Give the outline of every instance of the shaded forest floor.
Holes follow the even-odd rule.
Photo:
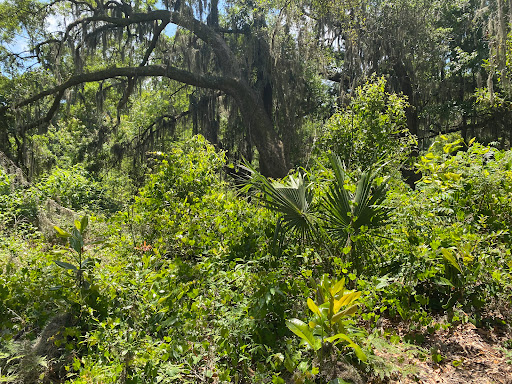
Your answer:
[[[512,384],[512,352],[509,348],[512,338],[512,328],[503,324],[484,327],[476,327],[471,322],[454,326],[446,330],[440,330],[431,335],[427,336],[417,349],[402,341],[396,344],[397,349],[391,348],[375,348],[374,353],[385,360],[397,366],[401,372],[394,375],[392,379],[384,382],[391,383],[410,384],[414,383],[431,384],[441,383],[446,384],[474,383],[483,384]],[[405,336],[406,326],[400,323],[394,324],[386,319],[381,325],[383,330],[392,330],[401,336]],[[381,383],[380,379],[376,378],[372,383]],[[417,353],[420,349],[424,353]]]

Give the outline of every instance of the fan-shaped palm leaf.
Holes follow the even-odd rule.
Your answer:
[[[325,212],[326,228],[329,233],[334,237],[339,239],[346,238],[352,233],[356,233],[364,226],[370,228],[375,228],[384,224],[389,215],[389,209],[382,205],[386,196],[386,184],[382,183],[378,186],[372,188],[376,177],[376,173],[371,171],[364,171],[357,182],[356,187],[355,194],[352,195],[345,187],[345,178],[346,176],[343,165],[339,157],[334,155],[330,155],[329,160],[334,171],[335,179],[331,185],[324,198],[322,204]]]
[[[315,221],[311,205],[313,196],[311,186],[307,181],[304,175],[300,173],[296,176],[290,176],[283,182],[276,181],[272,182],[249,166],[245,166],[252,174],[247,185],[254,188],[259,192],[258,196],[265,206],[280,215],[281,228],[296,234],[303,240],[312,235]]]

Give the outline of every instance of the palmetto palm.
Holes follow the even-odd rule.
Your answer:
[[[258,196],[265,206],[280,215],[276,230],[276,236],[282,227],[286,232],[290,232],[301,238],[303,241],[313,236],[315,228],[316,218],[312,204],[313,194],[311,186],[304,174],[299,173],[295,176],[291,175],[286,178],[283,182],[271,181],[257,172],[249,166],[245,166],[251,171],[251,176],[247,185],[254,188],[259,192]]]
[[[376,172],[369,170],[362,173],[356,184],[356,189],[354,194],[350,193],[345,187],[345,182],[346,176],[343,165],[339,157],[335,155],[330,155],[329,159],[335,175],[335,179],[324,197],[322,204],[324,211],[324,215],[326,222],[326,230],[334,237],[339,238],[348,237],[359,232],[362,227],[375,228],[384,224],[389,215],[389,209],[382,205],[386,197],[387,186],[384,182],[372,189],[376,176]]]
[[[329,158],[335,177],[322,201],[323,218],[325,219],[324,227],[326,231],[332,238],[346,242],[346,246],[355,246],[353,241],[363,228],[376,228],[382,226],[388,220],[390,209],[382,205],[386,197],[387,185],[383,182],[375,186],[375,180],[377,176],[377,172],[370,170],[363,172],[356,184],[355,194],[350,192],[345,188],[345,182],[346,176],[343,164],[338,156],[330,154]]]
[[[251,176],[246,183],[246,189],[253,188],[259,192],[257,195],[266,207],[279,214],[280,218],[276,226],[276,236],[288,232],[300,237],[302,241],[326,239],[345,241],[345,247],[351,246],[353,256],[356,243],[354,241],[363,228],[376,228],[384,224],[388,218],[390,210],[382,205],[386,197],[386,183],[381,183],[375,187],[377,172],[365,171],[357,182],[354,195],[345,188],[346,175],[343,164],[338,156],[330,154],[329,159],[335,176],[320,204],[316,206],[312,206],[313,194],[312,185],[307,180],[307,176],[301,173],[296,176],[289,176],[284,182],[270,181],[248,165],[245,168],[251,172]]]

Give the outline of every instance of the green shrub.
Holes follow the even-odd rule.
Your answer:
[[[91,179],[87,171],[80,165],[76,165],[69,169],[62,169],[57,167],[54,171],[37,184],[37,188],[47,197],[56,201],[63,206],[77,211],[86,209],[97,210],[108,210],[113,211],[117,208],[115,203],[112,199],[108,197],[105,190],[101,184]]]
[[[393,222],[387,226],[382,238],[375,239],[380,261],[379,265],[380,275],[387,278],[387,289],[381,292],[390,305],[385,308],[393,311],[405,319],[418,321],[426,326],[433,318],[427,315],[428,311],[446,311],[456,318],[455,311],[459,307],[474,315],[473,320],[478,321],[483,310],[497,304],[501,300],[507,301],[512,294],[510,267],[512,261],[510,250],[511,238],[509,234],[512,211],[512,192],[511,152],[502,152],[471,141],[468,146],[460,139],[453,141],[442,135],[434,143],[429,151],[419,158],[418,166],[423,175],[415,191],[403,189],[396,185],[389,195],[389,204],[394,207]],[[494,160],[484,161],[484,154],[494,151]]]
[[[404,96],[387,93],[385,89],[386,82],[383,77],[378,78],[372,77],[364,86],[357,88],[349,106],[333,115],[326,124],[324,131],[319,140],[317,151],[321,158],[328,150],[338,154],[349,168],[353,169],[359,167],[365,169],[382,160],[399,164],[407,158],[415,141],[408,131],[405,112],[408,105]]]
[[[0,195],[5,195],[9,194],[11,189],[10,186],[10,182],[8,174],[3,171],[1,167],[0,169]]]
[[[168,155],[162,155],[157,171],[151,175],[148,182],[141,190],[134,205],[135,217],[133,218],[138,227],[140,242],[146,241],[158,246],[167,253],[173,256],[194,257],[219,254],[226,255],[231,259],[248,257],[266,251],[261,247],[262,243],[256,239],[266,238],[266,231],[270,224],[271,215],[267,212],[251,205],[246,201],[237,197],[222,180],[218,171],[224,164],[224,155],[218,152],[199,135],[183,143],[177,143]]]
[[[33,233],[37,224],[38,202],[39,204],[38,193],[32,189],[16,189],[13,191],[9,191],[5,194],[0,194],[0,232],[16,230],[19,234],[23,233],[26,234]]]

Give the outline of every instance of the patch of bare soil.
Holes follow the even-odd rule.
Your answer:
[[[403,369],[401,374],[395,374],[395,378],[384,381],[388,383],[413,384],[411,383],[434,384],[440,383],[451,384],[473,383],[478,384],[512,384],[512,350],[506,348],[512,341],[512,334],[510,327],[498,326],[489,329],[477,328],[471,323],[467,323],[452,327],[448,330],[441,330],[432,335],[426,336],[425,340],[420,346],[424,353],[407,353],[405,359],[403,354],[397,351],[391,352],[387,350],[374,350],[375,354],[387,361],[395,362],[395,364]],[[399,327],[394,323],[395,330],[401,335]]]

